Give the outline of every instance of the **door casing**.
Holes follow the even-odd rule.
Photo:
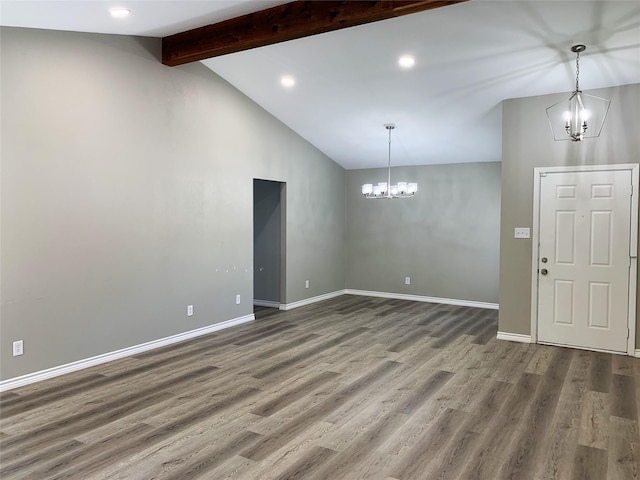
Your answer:
[[[629,337],[627,341],[627,354],[633,356],[635,352],[636,320],[637,273],[638,233],[638,208],[639,164],[620,164],[614,165],[567,166],[559,167],[542,167],[534,168],[534,186],[532,234],[532,264],[531,273],[532,277],[531,300],[531,343],[538,343],[538,276],[539,254],[540,204],[540,187],[541,177],[549,173],[568,172],[605,171],[625,170],[631,172],[632,185],[631,210],[631,223],[629,285],[628,319]]]

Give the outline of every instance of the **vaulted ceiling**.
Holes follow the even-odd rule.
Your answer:
[[[585,90],[640,82],[640,3],[627,1],[507,1],[474,0],[445,7],[207,59],[202,62],[346,169],[386,166],[387,156],[387,133],[382,124],[396,122],[392,143],[392,165],[410,165],[501,160],[501,103],[503,99],[571,91],[575,82],[575,56],[568,49],[579,42],[588,47],[581,57],[580,85]],[[285,3],[281,1],[91,1],[0,1],[0,25],[105,33],[163,37]],[[107,11],[114,5],[132,10],[128,19],[112,19]],[[398,59],[402,54],[415,57],[414,68],[400,69]],[[279,81],[284,74],[295,78],[295,86],[286,89]]]

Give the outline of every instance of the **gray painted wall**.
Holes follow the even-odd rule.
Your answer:
[[[281,183],[277,182],[261,180],[254,180],[254,299],[280,303],[281,263],[281,219]]]
[[[561,94],[508,100],[503,103],[503,141],[500,273],[500,297],[499,330],[505,332],[530,335],[531,315],[531,270],[532,248],[531,240],[513,239],[514,227],[532,227],[533,218],[533,171],[534,167],[635,163],[640,162],[640,114],[638,108],[640,104],[640,84],[594,90],[587,93],[610,99],[612,104],[600,138],[586,139],[582,142],[553,141],[544,109],[569,95]],[[636,349],[640,344],[640,327],[637,331]]]
[[[287,253],[285,301],[291,302],[344,288],[345,232],[344,170],[201,64],[170,68],[159,63],[160,39],[7,28],[1,28],[2,163],[1,194],[1,330],[0,378],[6,379],[251,314],[253,293],[253,177],[287,182]],[[11,357],[11,341],[24,339],[24,356]],[[194,304],[195,315],[187,318],[186,305]],[[235,305],[235,294],[242,294],[242,304]],[[311,290],[303,287],[306,279],[311,279]]]
[[[361,194],[361,184],[386,181],[387,169],[353,170],[347,171],[347,288],[496,303],[498,299],[498,269],[500,205],[500,162],[392,168],[392,183],[398,179],[418,182],[419,190],[414,198],[398,200],[367,200]],[[405,276],[411,277],[411,285],[404,285]]]

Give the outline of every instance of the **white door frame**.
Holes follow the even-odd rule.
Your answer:
[[[532,260],[531,277],[532,281],[531,298],[531,343],[538,343],[538,321],[538,273],[539,257],[540,189],[541,177],[549,173],[563,173],[593,171],[615,171],[626,170],[631,171],[632,186],[630,256],[628,322],[629,336],[627,344],[627,355],[635,355],[637,276],[638,232],[638,220],[639,164],[619,164],[615,165],[568,166],[556,167],[542,167],[534,168],[534,183],[532,237]]]

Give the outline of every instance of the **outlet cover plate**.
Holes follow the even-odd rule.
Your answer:
[[[23,355],[24,351],[23,344],[23,340],[13,341],[13,356],[18,356]]]
[[[193,316],[193,305],[188,305],[187,308],[187,316]]]
[[[241,302],[241,298],[240,294],[237,294],[236,297],[236,304],[240,304]]]

